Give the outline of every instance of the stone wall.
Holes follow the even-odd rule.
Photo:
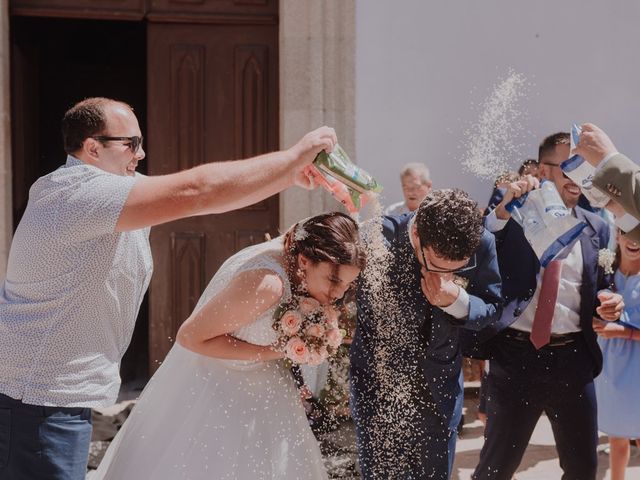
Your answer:
[[[280,0],[280,142],[282,149],[291,146],[308,131],[327,124],[335,128],[341,145],[351,156],[355,157],[355,0]],[[283,230],[300,219],[328,210],[337,210],[341,206],[321,190],[308,191],[295,187],[281,194],[280,209],[280,225]]]

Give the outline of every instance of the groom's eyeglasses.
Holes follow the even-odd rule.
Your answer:
[[[126,142],[125,144],[135,155],[143,143],[143,137],[141,136],[122,137],[112,136],[92,136],[92,138],[101,142],[112,141],[119,141]]]
[[[429,272],[440,274],[454,273],[454,274],[466,272],[476,268],[476,257],[475,252],[465,267],[454,269],[438,269],[429,267],[424,253],[424,248],[420,246],[420,251],[422,258],[423,265],[426,271]]]

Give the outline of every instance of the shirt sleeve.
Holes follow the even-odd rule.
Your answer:
[[[114,233],[121,211],[132,188],[136,181],[137,177],[117,175],[95,169],[91,169],[83,172],[74,183],[63,192],[58,205],[55,222],[56,232],[62,240],[68,243],[80,243],[104,235]]]
[[[461,319],[466,318],[469,314],[469,296],[465,289],[459,287],[459,294],[456,300],[450,305],[446,307],[440,307],[444,312],[452,316],[457,319]]]
[[[640,221],[631,215],[627,213],[621,217],[617,217],[615,220],[615,225],[619,228],[624,232],[630,232],[640,224]]]
[[[504,228],[508,221],[509,220],[505,220],[497,218],[495,209],[485,216],[485,226],[487,230],[493,233],[500,231]]]

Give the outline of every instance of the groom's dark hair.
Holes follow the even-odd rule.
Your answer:
[[[437,255],[451,260],[458,261],[468,258],[474,253],[478,246],[484,230],[482,215],[476,202],[465,192],[459,189],[432,190],[425,198],[417,210],[415,223],[422,248],[431,247]]]

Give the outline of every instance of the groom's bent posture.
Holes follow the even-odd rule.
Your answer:
[[[351,350],[352,405],[356,429],[361,472],[365,479],[446,479],[450,476],[455,446],[456,427],[460,420],[463,396],[460,351],[458,337],[460,328],[478,330],[498,319],[501,311],[500,279],[493,235],[484,230],[482,218],[476,203],[461,190],[437,190],[428,195],[415,213],[383,218],[384,251],[378,262],[371,261],[372,272],[367,273],[358,290],[358,322]]]
[[[308,134],[292,148],[247,160],[210,163],[174,174],[144,177],[134,170],[145,157],[141,131],[133,110],[126,103],[104,98],[89,98],[78,103],[63,116],[63,134],[67,160],[59,169],[38,179],[30,189],[28,205],[15,233],[9,255],[6,278],[0,285],[0,478],[16,480],[84,480],[91,435],[91,408],[107,406],[115,402],[120,385],[119,364],[131,338],[137,314],[153,270],[148,227],[189,216],[219,213],[255,203],[296,183],[305,185],[304,169],[321,149],[331,150],[336,141],[334,129],[324,127]]]

